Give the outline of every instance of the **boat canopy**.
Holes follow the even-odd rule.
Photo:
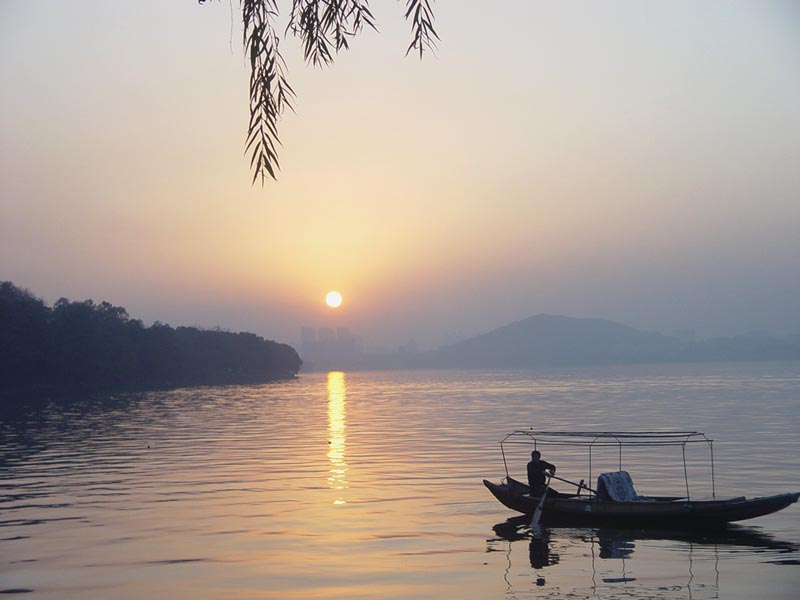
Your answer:
[[[531,428],[515,430],[507,434],[500,443],[506,475],[510,478],[506,457],[505,446],[519,444],[532,445],[534,450],[541,446],[559,446],[586,447],[588,451],[589,471],[589,482],[593,481],[592,476],[592,450],[596,447],[617,447],[619,451],[619,470],[623,471],[623,448],[648,446],[652,447],[667,446],[680,447],[682,452],[687,499],[689,495],[688,471],[686,461],[686,445],[699,443],[708,445],[710,455],[712,497],[716,497],[715,488],[713,440],[707,437],[705,433],[693,431],[541,431]]]

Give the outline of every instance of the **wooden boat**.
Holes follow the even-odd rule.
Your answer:
[[[512,510],[531,516],[540,504],[541,497],[530,495],[528,485],[509,477],[505,448],[507,444],[529,443],[535,448],[545,446],[585,446],[589,453],[589,482],[591,478],[592,451],[602,446],[619,448],[619,472],[600,475],[599,481],[608,481],[603,477],[621,475],[618,479],[630,481],[627,473],[622,470],[623,449],[627,446],[679,446],[683,453],[686,496],[638,496],[631,486],[623,500],[598,485],[599,492],[581,483],[576,483],[557,477],[553,478],[576,486],[576,494],[546,494],[542,505],[541,520],[543,524],[567,522],[574,525],[610,526],[622,528],[716,526],[766,515],[782,510],[798,500],[800,493],[787,493],[764,497],[716,499],[713,460],[713,440],[698,432],[538,432],[531,429],[511,432],[500,442],[507,476],[500,484],[484,480],[484,484],[501,503]],[[711,451],[711,465],[713,500],[695,500],[690,497],[685,457],[686,445],[698,442],[707,444]]]

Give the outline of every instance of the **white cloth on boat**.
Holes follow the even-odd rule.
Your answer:
[[[598,478],[597,489],[597,497],[601,500],[609,500],[619,502],[648,501],[653,501],[649,498],[639,496],[636,492],[633,486],[632,480],[628,472],[624,471],[601,473]]]

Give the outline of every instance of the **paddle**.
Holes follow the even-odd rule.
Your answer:
[[[578,487],[579,493],[582,488],[592,493],[596,493],[596,491],[591,488],[583,483],[583,479],[579,484],[574,482],[554,475],[551,477],[558,480]]]
[[[538,528],[542,513],[543,507],[553,474],[549,474],[547,479],[546,486],[539,503],[536,508],[533,515],[531,522],[531,528]]]

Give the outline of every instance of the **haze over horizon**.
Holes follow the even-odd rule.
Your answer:
[[[52,303],[58,298],[108,300],[144,320],[248,331],[295,344],[302,326],[349,327],[370,345],[394,346],[415,339],[422,348],[436,347],[452,334],[471,336],[540,313],[608,319],[648,331],[694,330],[701,337],[757,331],[800,332],[800,13],[795,2],[544,3],[511,0],[491,7],[472,1],[435,3],[440,51],[422,60],[403,56],[411,37],[400,2],[372,2],[381,33],[365,32],[327,70],[304,66],[298,41],[289,38],[281,45],[298,99],[282,121],[279,181],[252,188],[243,146],[247,120],[247,70],[240,45],[240,24],[229,3],[70,3],[9,0],[0,5],[0,278],[10,280]],[[324,295],[334,289],[344,296],[341,308],[327,308]]]

